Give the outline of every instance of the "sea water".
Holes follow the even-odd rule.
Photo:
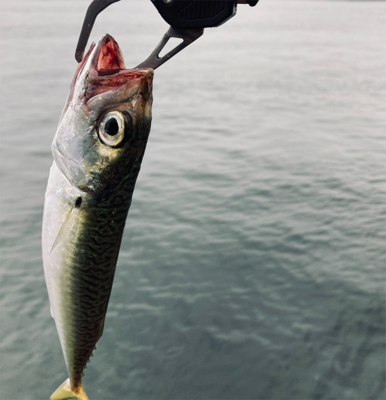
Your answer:
[[[165,399],[232,400],[385,399],[385,60],[384,32],[386,11],[385,2],[261,0],[255,8],[239,4],[237,16],[219,28],[205,30],[204,36],[155,72],[152,130],[126,225],[104,332],[85,373],[84,386],[91,400]],[[23,0],[4,2],[1,12],[1,137],[0,400],[46,399],[67,377],[58,337],[50,312],[41,258],[41,223],[45,189],[52,158],[50,147],[76,65],[74,56],[77,39],[89,1],[50,1]],[[113,4],[98,17],[90,40],[97,41],[107,31],[119,42],[129,68],[146,59],[168,27],[149,1],[129,0]]]

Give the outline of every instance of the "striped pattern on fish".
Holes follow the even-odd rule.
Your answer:
[[[43,221],[43,260],[46,280],[52,311],[66,363],[69,379],[63,383],[50,398],[57,399],[76,397],[81,400],[88,399],[81,382],[84,369],[102,333],[123,231],[150,130],[152,97],[152,69],[125,70],[122,56],[117,43],[107,34],[97,45],[92,47],[78,68],[73,81],[69,98],[62,115],[52,147],[54,158],[47,187]],[[99,70],[120,70],[109,75],[98,76]]]

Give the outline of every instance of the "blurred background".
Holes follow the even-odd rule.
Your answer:
[[[383,1],[329,1],[261,0],[255,8],[239,4],[237,15],[223,26],[206,30],[204,36],[155,72],[152,129],[122,243],[104,333],[85,372],[84,386],[91,400],[264,399],[353,399],[385,399],[385,70],[386,62],[385,39],[386,5]],[[50,147],[76,65],[74,51],[89,0],[10,0],[3,2],[0,17],[1,80],[0,335],[0,400],[46,399],[67,377],[56,329],[50,314],[41,258],[41,223],[45,189],[52,158]],[[90,40],[96,41],[107,32],[120,44],[127,67],[134,67],[148,56],[168,27],[149,0],[125,0],[112,5],[98,17]]]

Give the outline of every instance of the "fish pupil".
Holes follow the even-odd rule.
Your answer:
[[[108,135],[113,136],[114,136],[118,133],[119,129],[118,123],[116,119],[114,118],[110,118],[105,124],[105,131]]]

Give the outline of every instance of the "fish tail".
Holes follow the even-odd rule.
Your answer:
[[[66,381],[64,381],[62,385],[60,385],[58,389],[51,395],[50,399],[53,400],[59,400],[71,398],[76,398],[79,400],[89,400],[89,399],[81,384],[80,386],[76,391],[71,389],[71,385],[69,377]]]

